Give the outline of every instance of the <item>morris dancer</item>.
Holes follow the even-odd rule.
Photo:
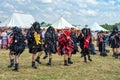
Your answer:
[[[9,68],[14,66],[14,55],[15,57],[15,66],[13,70],[14,71],[18,71],[19,67],[19,56],[21,55],[25,48],[25,38],[22,33],[21,31],[22,30],[17,27],[14,27],[13,30],[13,34],[12,32],[13,39],[9,49],[10,49],[10,53],[9,58],[10,56],[10,62],[11,62],[9,66],[7,67]]]
[[[73,64],[72,59],[71,61],[72,54],[76,54],[78,50],[77,42],[77,38],[76,33],[74,29],[75,28],[71,28],[70,36],[73,44],[73,49],[71,54],[68,59],[68,63],[71,64]]]
[[[38,69],[37,68],[35,61],[40,64],[41,64],[40,59],[40,57],[43,53],[43,48],[41,38],[41,33],[40,24],[38,22],[34,22],[32,26],[29,30],[27,34],[28,45],[29,51],[32,55],[32,66],[34,69]],[[39,53],[36,59],[35,58],[38,51]]]
[[[120,34],[118,33],[118,29],[119,28],[115,27],[112,32],[110,36],[110,43],[113,53],[113,57],[118,58],[118,50],[120,43]]]
[[[90,46],[89,42],[90,44],[90,31],[89,30],[91,29],[83,28],[82,31],[84,37],[83,40],[84,38],[83,43],[84,44],[82,49],[83,49],[84,62],[87,62],[86,54],[88,56],[88,60],[91,61],[93,60],[90,58],[90,57],[89,44]]]
[[[52,59],[52,53],[54,53],[54,55],[57,51],[57,47],[56,49],[57,45],[57,37],[55,33],[55,29],[51,26],[49,27],[48,28],[45,34],[45,40],[44,47],[45,45],[45,50],[48,54],[49,56],[49,60],[47,64],[47,65],[51,65]]]
[[[68,61],[67,61],[69,56],[71,55],[73,49],[71,37],[70,39],[70,31],[69,30],[65,30],[65,32],[64,30],[62,34],[61,34],[59,39],[58,40],[58,55],[64,55],[64,66],[68,66]]]

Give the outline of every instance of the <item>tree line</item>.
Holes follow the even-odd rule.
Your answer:
[[[101,26],[106,29],[108,30],[112,30],[114,27],[119,26],[120,26],[120,22],[118,23],[116,23],[112,25],[106,24],[108,23],[101,25]]]

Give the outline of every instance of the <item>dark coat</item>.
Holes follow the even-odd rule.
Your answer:
[[[36,44],[36,42],[34,37],[35,29],[34,31],[33,27],[32,27],[28,30],[27,35],[26,37],[28,42],[29,53],[36,54],[38,52],[42,51],[43,49],[43,48],[42,44]],[[41,28],[39,32],[41,33],[37,33],[40,35],[40,42],[43,42],[41,41],[42,39],[41,32]]]
[[[110,36],[110,42],[111,48],[119,48],[120,44],[120,39],[119,35],[117,35],[119,36],[115,35],[119,33],[112,33]],[[113,37],[113,38],[112,39],[112,37]]]
[[[21,54],[24,50],[25,48],[25,36],[22,36],[24,35],[20,32],[16,32],[14,33],[13,34],[13,38],[12,42],[10,46],[10,51],[13,51],[15,55]]]
[[[64,33],[62,34],[61,34],[59,39],[58,42],[58,54],[61,55],[66,54],[70,55],[73,50],[72,42],[71,39],[67,39],[67,37]]]
[[[77,41],[77,37],[75,32],[71,32],[70,35],[71,38],[73,42],[73,49],[72,54],[76,54],[76,53],[78,50]]]
[[[49,27],[45,33],[45,39],[44,43],[45,51],[49,53],[56,53],[57,51],[57,36],[53,27]]]

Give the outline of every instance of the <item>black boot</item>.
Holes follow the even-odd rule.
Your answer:
[[[32,61],[32,66],[34,69],[38,69],[37,68],[34,61],[33,63]]]
[[[85,56],[84,55],[83,53],[84,53],[82,49],[81,53],[81,57]]]
[[[46,59],[48,56],[47,52],[45,50],[45,57],[44,55],[43,59]]]
[[[49,58],[49,62],[47,64],[48,66],[51,65],[52,58]]]
[[[104,53],[100,52],[100,56],[103,56],[103,54]]]
[[[108,56],[106,52],[104,53],[104,57]]]
[[[87,60],[86,56],[84,56],[84,57],[84,61],[86,64]]]
[[[68,64],[73,64],[73,61],[72,63],[71,58],[68,58]]]
[[[14,71],[18,71],[19,64],[17,63],[16,62],[15,67],[13,70]]]
[[[42,58],[45,59],[49,56],[47,55],[46,55]]]
[[[64,66],[69,66],[66,59],[65,61],[64,59]]]
[[[116,52],[114,56],[116,60],[117,58],[118,60],[118,54]]]
[[[40,57],[38,57],[34,60],[38,63],[41,64],[40,59]]]
[[[115,57],[116,55],[116,53],[113,53],[112,57]]]
[[[88,55],[88,60],[91,61],[92,61],[92,58],[91,60],[90,55]]]
[[[14,66],[14,59],[11,59],[10,61],[10,65],[8,65],[8,68],[10,68]]]

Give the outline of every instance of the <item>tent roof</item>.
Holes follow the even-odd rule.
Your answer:
[[[94,31],[102,31],[100,30],[104,31],[108,31],[102,27],[97,23],[96,22],[94,23],[90,26],[87,27]]]
[[[56,21],[56,22],[51,25],[52,26],[56,29],[60,29],[69,28],[73,28],[75,26],[73,26],[69,23],[62,17],[61,18]]]
[[[0,24],[1,27],[5,26],[6,27],[12,27],[17,26],[21,28],[27,28],[31,27],[31,23],[32,25],[34,21],[35,23],[35,21],[32,15],[27,14],[13,13],[14,14],[10,17],[4,22]]]

